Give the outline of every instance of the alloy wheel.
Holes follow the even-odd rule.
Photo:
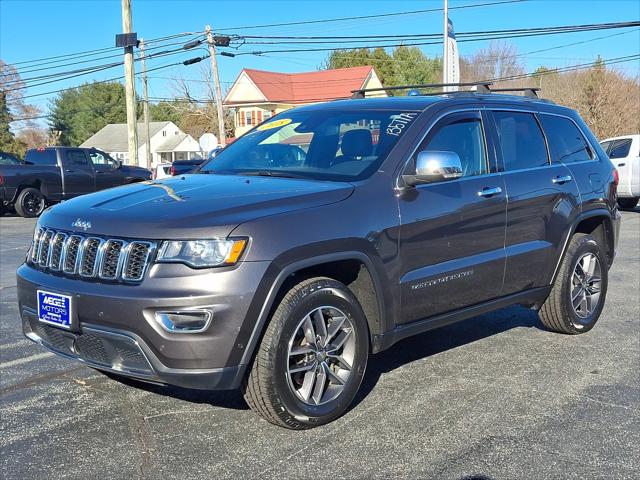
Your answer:
[[[571,301],[574,312],[582,320],[589,318],[597,308],[600,297],[601,289],[601,268],[600,263],[596,255],[592,253],[585,253],[578,261],[575,267],[571,280]]]
[[[23,203],[28,213],[35,215],[39,213],[42,207],[43,199],[38,195],[32,192],[28,192],[25,197]]]
[[[343,391],[351,375],[356,351],[356,336],[352,322],[343,311],[331,306],[323,306],[313,310],[303,317],[296,328],[288,346],[288,359],[287,376],[289,387],[298,399],[309,405],[321,405],[336,399]]]

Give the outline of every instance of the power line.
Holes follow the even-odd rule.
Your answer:
[[[242,26],[221,28],[220,31],[225,31],[242,30],[264,28],[299,25],[303,25],[334,22],[353,20],[360,20],[376,18],[421,14],[426,13],[442,11],[442,8],[427,9],[399,12],[393,12],[382,14],[366,15],[315,20],[301,21],[292,22]],[[449,10],[471,8],[496,5],[519,3],[525,2],[530,0],[504,0],[474,4],[468,4],[450,7]]]
[[[23,85],[13,88],[5,89],[6,92],[25,89],[57,82],[113,68],[123,65],[123,61],[83,68],[70,71],[54,73],[37,77],[33,77],[25,79],[16,80],[13,82],[9,82],[10,86],[19,84]],[[155,54],[148,55],[147,59],[157,58],[185,52],[182,48],[166,51],[162,51]],[[28,84],[28,81],[46,80],[38,83]],[[137,62],[141,60],[139,57],[133,60]]]
[[[458,43],[517,38],[560,34],[634,27],[640,26],[640,21],[626,22],[582,25],[555,27],[544,27],[532,29],[502,30],[479,32],[465,32],[455,35],[462,38],[457,39]],[[428,41],[406,42],[389,44],[367,45],[362,45],[355,47],[331,47],[276,49],[261,51],[257,51],[239,52],[234,54],[235,56],[246,55],[258,55],[276,53],[310,52],[327,51],[335,51],[354,50],[370,48],[387,48],[403,46],[436,45],[443,43],[440,39],[436,41]]]
[[[45,57],[17,62],[11,62],[10,64],[14,66],[18,65],[22,65],[30,63],[37,63],[50,60],[61,59],[72,57],[82,58],[83,57],[94,55],[111,51],[121,50],[121,47],[107,47],[103,48],[70,53],[53,56]],[[145,40],[146,43],[153,43],[165,40],[187,36],[191,36],[205,33],[203,32],[184,32],[178,34],[155,38],[149,40]],[[65,60],[57,60],[61,62]],[[56,63],[56,61],[48,63]]]
[[[110,55],[92,58],[68,63],[65,63],[53,66],[43,67],[39,65],[35,66],[39,68],[29,68],[25,70],[17,70],[17,74],[21,75],[38,71],[55,69],[64,67],[65,66],[71,66],[81,64],[94,62],[100,60],[114,58],[121,58],[123,53],[118,53]],[[184,45],[184,39],[183,41],[168,43],[145,49],[148,51],[159,50],[157,49],[178,45]],[[13,75],[13,73],[0,74],[0,78]]]
[[[30,98],[52,94],[77,89],[83,85],[76,85],[76,86],[65,88],[55,90],[36,94],[27,95],[22,97],[23,99]],[[174,66],[183,65],[183,62],[176,62],[171,64],[167,64],[152,68],[147,70],[147,73]],[[119,76],[103,80],[91,82],[91,84],[107,83],[117,81],[123,79],[124,75]],[[139,72],[135,74],[139,76]],[[201,58],[207,58],[206,56]]]

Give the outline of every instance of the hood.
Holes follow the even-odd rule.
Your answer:
[[[270,177],[200,174],[194,174],[132,184],[86,195],[64,202],[49,209],[41,216],[39,224],[51,228],[69,231],[79,230],[71,224],[91,225],[80,233],[133,238],[164,239],[225,237],[239,224],[258,218],[338,202],[347,198],[354,191],[351,183],[328,182]]]

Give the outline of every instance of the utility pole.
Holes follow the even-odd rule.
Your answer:
[[[129,162],[138,166],[137,150],[138,146],[137,137],[137,124],[135,84],[135,76],[133,52],[133,45],[124,46],[125,85],[127,120],[128,140]],[[124,34],[132,34],[132,28],[131,0],[121,0],[122,10],[122,25]]]
[[[449,61],[448,56],[448,0],[444,0],[444,12],[443,47],[443,77],[442,83],[449,83],[448,78],[448,65]]]
[[[146,152],[145,167],[149,169],[151,168],[152,162],[150,147],[150,128],[149,124],[150,118],[149,112],[148,91],[148,83],[146,71],[146,66],[144,46],[144,39],[141,38],[139,43],[143,88],[143,95],[144,99],[143,104],[143,111],[145,128],[146,138]]]
[[[208,49],[210,54],[211,66],[214,79],[216,101],[218,120],[219,134],[218,141],[219,145],[224,147],[226,144],[226,139],[224,123],[224,115],[222,101],[222,96],[219,77],[217,62],[214,39],[212,33],[211,28],[208,24],[205,28],[207,36]]]

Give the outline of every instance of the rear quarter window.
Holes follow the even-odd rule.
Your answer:
[[[567,118],[553,115],[541,114],[540,118],[547,137],[554,161],[564,163],[572,163],[594,159],[595,157],[585,138],[573,121]]]
[[[34,165],[53,166],[57,165],[57,155],[55,150],[51,150],[47,149],[42,150],[32,149],[27,152],[25,158],[25,163],[27,164]]]

